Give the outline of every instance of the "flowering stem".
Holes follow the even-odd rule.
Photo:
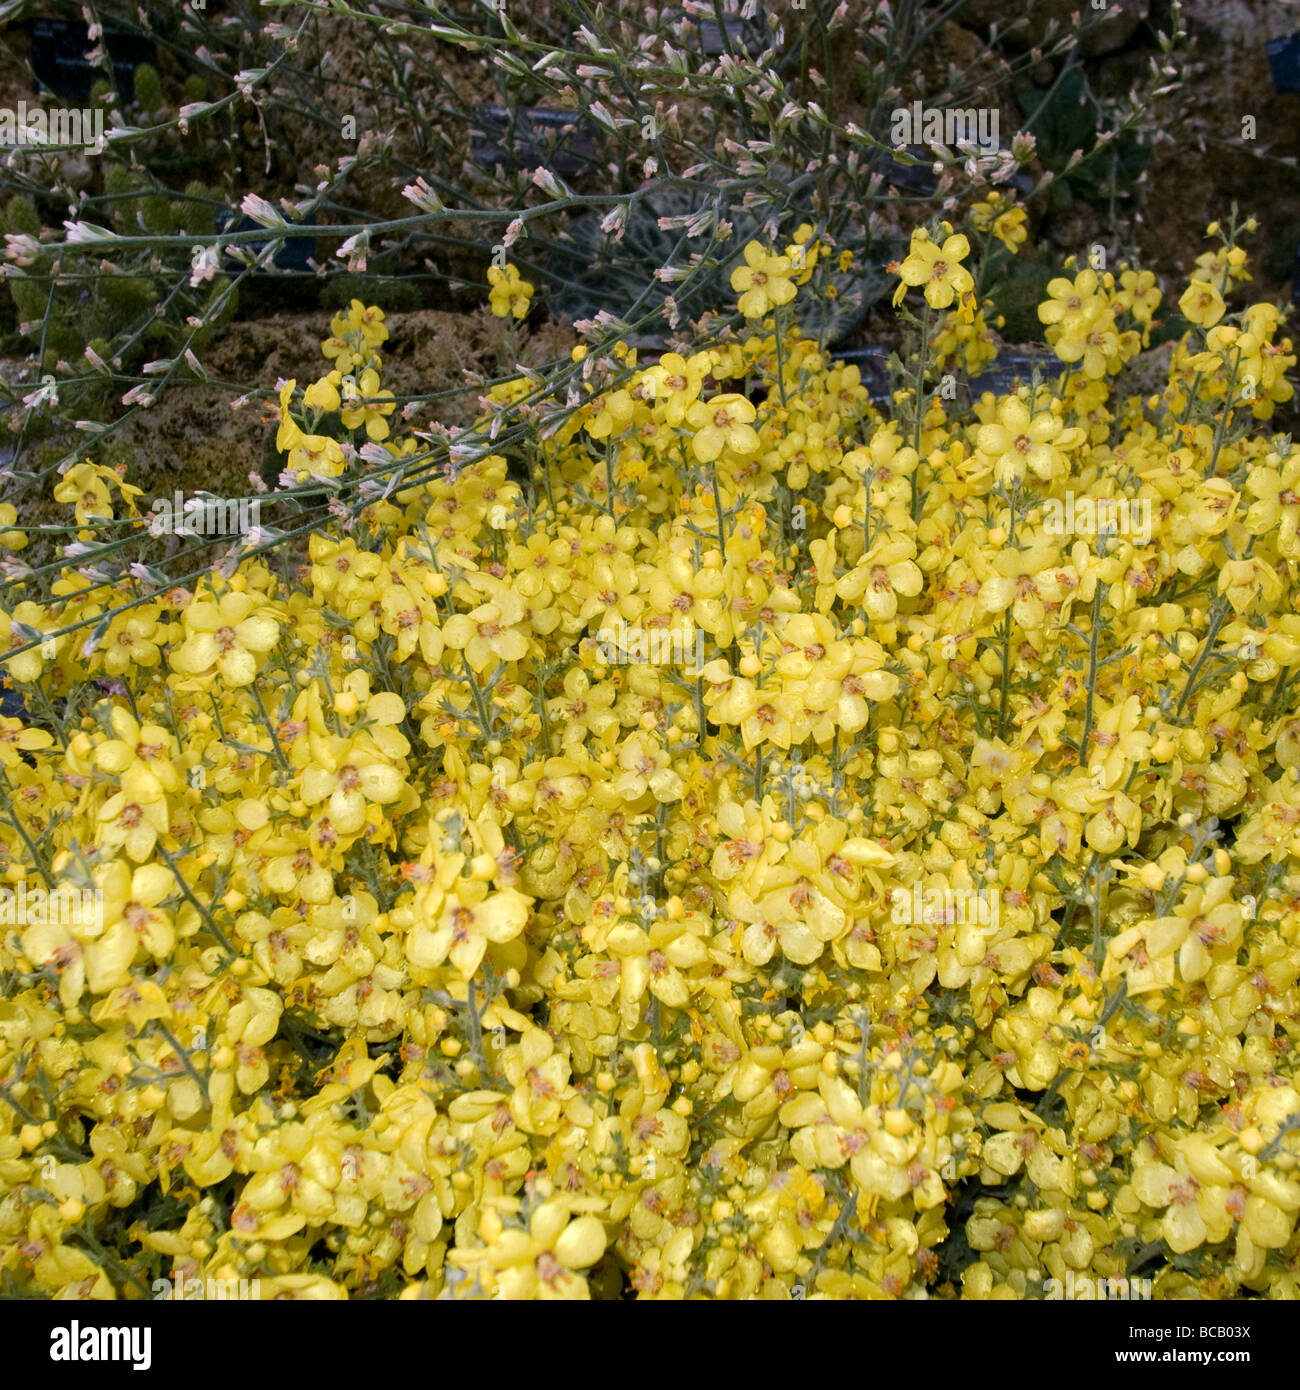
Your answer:
[[[33,864],[42,877],[47,889],[51,890],[55,889],[55,881],[46,862],[13,808],[12,798],[6,792],[6,817],[17,831],[32,858]],[[7,789],[8,780],[7,776],[2,779]]]
[[[253,680],[251,687],[255,702],[257,706],[260,720],[270,737],[273,752],[280,767],[286,773],[291,773],[291,768],[283,752],[267,711],[256,680]]]
[[[537,470],[541,474],[546,493],[550,511],[553,516],[556,512],[556,507],[551,480],[549,459],[544,457],[537,461],[538,450],[533,449]]]
[[[1106,948],[1102,925],[1102,909],[1103,885],[1113,874],[1108,865],[1105,869],[1099,868],[1094,855],[1094,861],[1091,867],[1093,879],[1093,891],[1091,895],[1093,948],[1092,957],[1095,968],[1100,972],[1105,958]]]
[[[1079,765],[1086,768],[1088,756],[1088,744],[1091,736],[1098,664],[1098,653],[1101,624],[1101,610],[1108,586],[1097,580],[1094,591],[1092,619],[1089,637],[1089,674],[1087,683],[1084,726],[1078,749]]]
[[[477,1002],[477,993],[473,976],[467,981],[467,1009],[471,1054],[482,1078],[486,1078],[492,1074],[488,1065],[483,1045],[481,1018]]]
[[[918,521],[922,496],[920,488],[920,452],[923,423],[923,399],[924,379],[928,364],[930,341],[931,309],[927,300],[924,310],[920,343],[918,353],[914,400],[913,404],[915,413],[913,447],[917,457],[912,476],[911,514],[913,521]]]
[[[612,468],[612,439],[607,437],[605,443],[605,463],[606,491],[607,495],[606,506],[608,514],[613,521],[614,517],[614,490]]]
[[[194,1066],[188,1052],[161,1019],[154,1019],[154,1025],[172,1048],[185,1072],[198,1086],[206,1102],[210,1105],[211,1101],[206,1078],[200,1074]]]
[[[1010,649],[1012,625],[1012,611],[1008,608],[1004,614],[1002,636],[1002,668],[1000,701],[997,728],[997,738],[1002,739],[1004,731],[1009,699]]]
[[[1214,477],[1217,471],[1218,461],[1225,437],[1228,419],[1231,413],[1231,404],[1236,385],[1241,358],[1239,349],[1234,355],[1231,374],[1223,404],[1217,419],[1211,459],[1203,476],[1208,479]]]
[[[210,911],[196,898],[172,856],[159,839],[156,843],[157,850],[171,871],[179,886],[184,897],[199,913],[211,933],[232,959],[237,958],[239,954],[215,923]]]
[[[0,1098],[10,1106],[23,1122],[35,1126],[39,1126],[40,1122],[34,1115],[13,1096],[7,1085],[0,1083]]]
[[[553,738],[547,710],[547,697],[545,687],[545,678],[541,677],[538,682],[537,697],[537,704],[542,734],[548,756],[553,752]]]
[[[1193,380],[1192,386],[1189,391],[1188,398],[1184,411],[1178,423],[1180,428],[1185,427],[1188,423],[1204,373],[1199,370]]]
[[[68,1230],[67,1237],[74,1237],[84,1242],[88,1248],[85,1252],[92,1261],[105,1271],[112,1269],[118,1270],[128,1281],[137,1287],[146,1298],[153,1298],[152,1292],[131,1269],[115,1257],[86,1229],[85,1225],[79,1225]]]
[[[815,1287],[815,1282],[835,1244],[846,1234],[848,1227],[855,1215],[860,1193],[855,1189],[844,1203],[826,1239],[819,1248],[808,1277],[810,1287]]]
[[[1274,689],[1264,713],[1271,717],[1277,708],[1291,675],[1291,668],[1283,668],[1275,682]]]
[[[719,542],[725,553],[726,535],[723,512],[721,505],[720,491],[716,466],[716,462],[711,462],[710,466],[712,481],[712,489],[718,530]]]
[[[489,713],[484,702],[473,670],[463,649],[461,653],[462,662],[478,715],[478,720],[483,737],[490,740],[493,736],[493,728]]]
[[[781,306],[776,309],[775,326],[775,346],[777,365],[777,376],[778,386],[782,407],[787,408],[787,397],[784,368],[784,341],[786,314],[786,306]]]
[[[1231,608],[1226,596],[1222,596],[1216,601],[1214,614],[1201,653],[1189,673],[1176,708],[1176,714],[1181,716],[1186,705],[1195,689],[1201,672],[1212,652],[1215,641],[1221,628],[1226,620]]]

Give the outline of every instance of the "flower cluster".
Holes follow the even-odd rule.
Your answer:
[[[504,268],[494,265],[488,268],[487,276],[491,288],[489,297],[490,309],[494,316],[500,318],[512,317],[521,320],[526,317],[535,288],[531,283],[522,279],[515,265],[507,263]]]
[[[0,611],[0,656],[24,713],[0,720],[0,1192],[0,1274],[7,1286],[62,1297],[140,1297],[154,1278],[257,1278],[264,1297],[749,1298],[1041,1297],[1047,1279],[1119,1277],[1141,1251],[1158,1297],[1297,1296],[1300,983],[1299,452],[1257,428],[1289,394],[1290,343],[1272,306],[1227,307],[1238,246],[1182,297],[1191,327],[1150,399],[1116,399],[1113,377],[1140,348],[1161,293],[1137,268],[1054,279],[1042,311],[1063,370],[965,410],[930,387],[944,327],[929,311],[975,308],[967,238],[943,226],[914,236],[898,290],[922,290],[927,320],[886,416],[786,312],[822,247],[803,228],[784,253],[753,243],[733,276],[743,327],[641,366],[627,347],[583,354],[567,416],[540,377],[493,386],[452,467],[435,475],[377,387],[383,313],[355,302],[323,347],[334,368],[302,393],[282,385],[278,445],[293,475],[377,474],[362,509],[314,533],[295,569],[251,555],[184,590],[150,591],[145,573],[108,583],[68,562],[52,591]],[[130,486],[88,462],[58,485],[79,523],[133,509]],[[95,914],[17,910],[15,892],[66,885],[94,896]],[[616,662],[602,634],[620,626],[677,641]],[[526,286],[504,275],[492,289],[497,312],[527,312]],[[992,205],[978,214],[1013,251],[1019,219]]]

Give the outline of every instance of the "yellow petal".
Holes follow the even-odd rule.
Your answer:
[[[555,1246],[556,1257],[566,1268],[577,1269],[590,1267],[600,1259],[606,1249],[606,1235],[603,1225],[596,1217],[588,1215],[571,1222],[559,1237]]]

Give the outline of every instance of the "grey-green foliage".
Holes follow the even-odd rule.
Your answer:
[[[211,325],[194,334],[184,321],[213,304],[225,283],[224,276],[175,293],[176,264],[155,266],[143,255],[114,273],[104,273],[94,252],[65,249],[58,252],[60,285],[52,282],[56,249],[43,249],[22,274],[5,277],[5,291],[12,300],[20,331],[33,348],[44,347],[41,371],[53,371],[61,361],[81,378],[61,392],[61,403],[83,415],[106,406],[113,392],[106,378],[88,373],[84,349],[89,346],[124,373],[136,370],[145,359],[163,356],[186,341],[196,350],[211,333]],[[168,197],[152,189],[145,178],[119,166],[110,166],[104,181],[110,197],[103,223],[128,235],[144,229],[161,234],[211,232],[213,213],[204,200],[212,196],[205,186],[194,181],[181,197]],[[41,220],[31,199],[17,194],[0,211],[0,234],[39,235]],[[159,315],[154,308],[170,295],[171,312]],[[232,302],[214,322],[230,316]]]
[[[1102,209],[1130,198],[1151,158],[1151,142],[1140,129],[1119,129],[1112,114],[1094,94],[1081,68],[1068,65],[1045,95],[1026,86],[1017,93],[1021,108],[1031,113],[1027,125],[1036,140],[1040,161],[1057,176],[1048,199],[1050,211],[1060,211],[1074,195]],[[1078,163],[1070,165],[1076,151],[1084,155]]]
[[[683,190],[668,188],[652,192],[632,206],[622,238],[601,230],[599,215],[589,213],[576,219],[559,242],[549,264],[553,307],[577,320],[592,317],[599,309],[623,303],[630,284],[648,287],[644,307],[660,307],[677,286],[655,280],[655,270],[671,262],[680,243],[681,231],[661,226],[661,219],[684,219],[696,210],[695,199]],[[804,332],[823,343],[839,343],[859,325],[871,305],[885,293],[890,282],[882,267],[903,253],[902,238],[873,233],[861,226],[848,226],[837,237],[839,247],[853,252],[854,268],[845,274],[829,263],[822,266],[821,288],[832,284],[835,292],[799,296],[796,313]],[[728,274],[750,238],[763,238],[762,218],[738,201],[721,202],[713,217],[732,225],[723,256],[684,293],[673,294],[681,311],[690,316],[726,305],[735,299]]]

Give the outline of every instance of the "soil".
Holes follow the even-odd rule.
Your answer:
[[[274,403],[232,409],[232,392],[196,384],[167,394],[153,407],[130,420],[117,436],[137,461],[130,479],[152,496],[155,490],[198,483],[220,497],[246,495],[250,471],[273,477],[279,466],[274,450]],[[383,386],[399,398],[449,391],[461,393],[421,409],[414,419],[422,425],[436,418],[451,426],[468,425],[478,412],[478,390],[466,384],[467,373],[497,374],[508,369],[504,324],[485,309],[463,314],[427,310],[387,315],[390,338],[381,350]],[[328,364],[320,353],[320,342],[329,333],[325,315],[284,315],[226,326],[205,355],[204,366],[212,376],[228,381],[258,381],[270,392],[277,382],[295,378],[302,385],[322,375]],[[537,367],[567,355],[576,341],[571,333],[550,323],[520,333],[520,362]],[[180,482],[175,482],[177,460],[182,461]]]
[[[144,490],[139,504],[147,511],[152,498],[201,489],[221,498],[252,496],[251,473],[273,481],[284,461],[274,450],[277,382],[293,378],[303,385],[320,376],[330,366],[320,354],[320,343],[328,333],[328,314],[278,315],[246,322],[235,321],[217,330],[202,362],[210,378],[261,383],[259,394],[236,409],[239,393],[209,384],[185,382],[172,387],[149,409],[137,413],[116,432],[111,457],[127,459],[126,481]],[[436,419],[454,427],[470,424],[478,412],[479,387],[467,384],[466,376],[506,374],[512,364],[506,346],[506,326],[485,308],[462,314],[431,310],[387,314],[390,338],[381,351],[383,385],[399,399],[451,390],[458,394],[418,409],[414,422],[423,426]],[[577,340],[570,329],[543,322],[518,328],[518,363],[539,367],[568,356]],[[29,525],[67,524],[70,509],[51,500],[48,487],[38,496],[25,492],[14,497]],[[50,542],[39,535],[23,554],[24,562],[36,566],[53,558]],[[42,445],[41,454],[57,456],[77,442],[53,440]],[[0,374],[8,376],[19,364],[0,362]]]

